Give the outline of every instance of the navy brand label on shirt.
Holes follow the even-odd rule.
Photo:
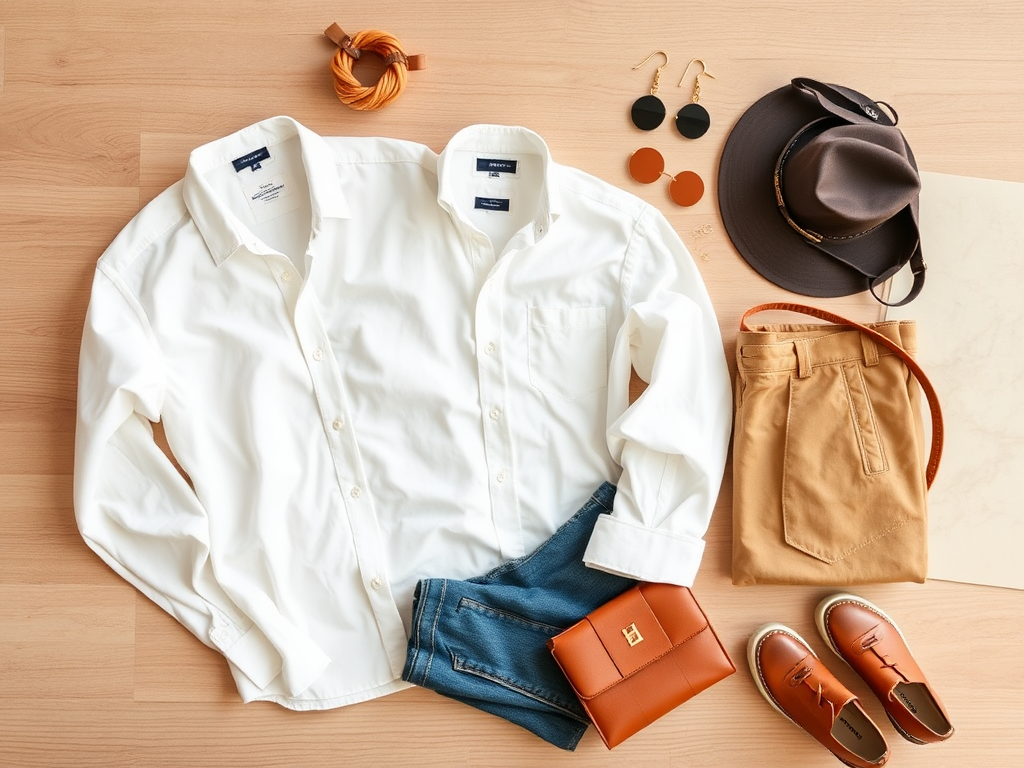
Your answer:
[[[270,154],[267,147],[263,147],[231,161],[237,173],[248,167],[254,171],[261,169],[261,163],[270,159]]]
[[[487,173],[492,176],[498,176],[501,174],[516,174],[518,167],[518,161],[513,159],[481,158],[478,157],[476,161],[476,171],[479,173]]]
[[[496,211],[509,212],[510,208],[510,199],[504,198],[494,198],[476,197],[474,208],[478,209]]]

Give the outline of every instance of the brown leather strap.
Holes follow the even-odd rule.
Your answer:
[[[347,53],[355,59],[361,58],[361,51],[353,47],[352,43],[352,39],[337,23],[333,23],[325,30],[324,34]]]
[[[355,59],[359,59],[362,54],[362,50],[354,47],[352,38],[337,23],[333,23],[323,32],[329,39]],[[402,50],[394,50],[386,56],[382,56],[385,66],[390,66],[395,63],[400,62],[406,66],[409,71],[426,69],[426,58],[425,54],[406,55]]]
[[[740,331],[750,331],[746,319],[757,313],[769,310],[780,310],[796,312],[837,324],[850,326],[857,329],[871,338],[899,355],[917,379],[928,401],[932,426],[932,445],[926,471],[927,487],[931,487],[937,472],[941,458],[944,439],[944,426],[937,393],[924,372],[914,358],[899,344],[880,333],[866,326],[822,309],[794,303],[782,302],[774,302],[754,306],[746,311],[740,321]]]

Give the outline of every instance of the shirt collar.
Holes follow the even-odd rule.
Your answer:
[[[554,171],[557,166],[552,159],[547,145],[537,133],[522,127],[483,124],[466,127],[455,134],[438,157],[438,202],[452,214],[457,215],[456,201],[461,180],[456,177],[455,168],[457,164],[451,161],[455,152],[464,151],[512,155],[523,153],[539,155],[542,160],[543,173],[542,186],[535,223],[538,232],[546,232],[550,226],[561,215],[561,201]]]
[[[191,153],[184,181],[183,194],[185,203],[218,266],[241,246],[260,249],[259,241],[243,222],[233,214],[204,176],[215,168],[263,147],[269,147],[297,136],[300,142],[302,158],[310,195],[312,211],[312,230],[314,234],[320,230],[324,218],[349,218],[350,210],[341,188],[334,156],[330,148],[322,138],[289,117],[277,116],[252,125],[234,134],[199,147]]]

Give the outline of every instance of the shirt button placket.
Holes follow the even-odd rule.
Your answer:
[[[517,495],[512,473],[512,454],[506,404],[504,363],[506,358],[502,334],[501,287],[501,265],[488,280],[478,297],[476,310],[477,330],[481,343],[478,361],[480,401],[492,404],[482,410],[485,455],[488,469],[492,511],[498,536],[498,544],[503,556],[510,558],[524,554],[519,518]]]
[[[347,516],[357,557],[360,582],[367,591],[374,594],[371,606],[378,623],[389,632],[401,631],[401,622],[385,581],[383,546],[375,518],[372,490],[361,470],[357,444],[356,425],[349,420],[350,410],[341,371],[331,353],[330,337],[320,318],[312,294],[300,300],[296,316],[296,329],[307,361],[326,438],[330,444],[335,471],[335,477],[343,508],[338,514]]]

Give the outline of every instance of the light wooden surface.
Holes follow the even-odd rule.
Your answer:
[[[826,588],[736,588],[729,585],[730,482],[723,489],[696,589],[739,671],[609,754],[591,732],[573,754],[561,752],[506,722],[419,689],[327,713],[294,713],[270,704],[240,704],[223,661],[104,566],[79,539],[72,514],[71,481],[78,344],[95,260],[140,206],[182,175],[191,148],[274,114],[289,114],[321,134],[383,135],[418,140],[439,151],[455,131],[474,122],[522,124],[545,136],[557,161],[582,168],[657,203],[698,258],[731,351],[739,314],[751,304],[790,296],[758,277],[731,248],[718,217],[715,177],[719,155],[730,126],[753,100],[800,74],[847,85],[893,104],[923,170],[1024,181],[1024,5],[1017,0],[724,1],[696,3],[595,0],[508,2],[395,2],[127,0],[0,0],[0,766],[520,766],[836,766],[831,756],[761,701],[749,677],[743,650],[750,631],[769,619],[787,623],[816,643],[811,611]],[[958,732],[947,744],[918,748],[897,737],[862,682],[835,660],[830,666],[864,701],[890,739],[893,766],[1024,766],[1024,592],[934,582],[859,589],[896,618],[952,714]],[[334,20],[350,31],[384,28],[429,60],[397,102],[377,114],[353,113],[335,100],[327,67],[332,48],[321,32]],[[702,101],[712,116],[711,132],[697,142],[680,139],[668,122],[648,135],[628,123],[628,106],[651,86],[652,64],[635,73],[630,67],[658,48],[671,54],[660,93],[672,113],[688,100],[692,80],[675,87],[688,60],[702,56],[716,79],[704,79]],[[662,183],[641,188],[625,174],[626,157],[644,144],[661,149],[671,171],[696,170],[709,185],[706,198],[690,210],[674,208]],[[878,306],[861,296],[820,304],[875,320]]]

